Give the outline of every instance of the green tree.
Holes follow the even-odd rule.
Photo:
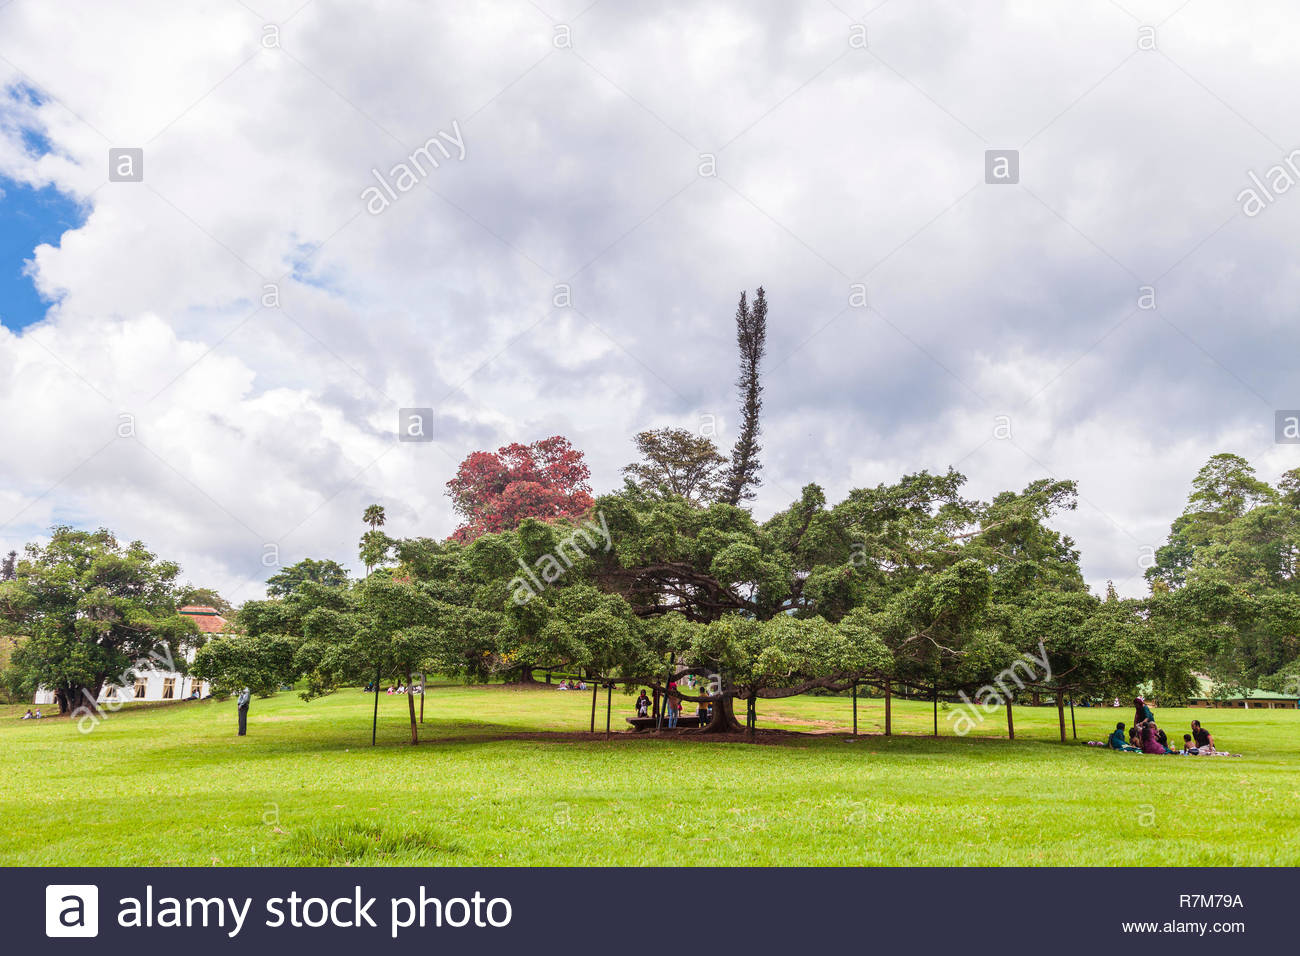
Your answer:
[[[378,574],[369,577],[329,606],[314,607],[303,616],[303,642],[296,659],[299,666],[309,667],[307,699],[330,692],[337,687],[372,679],[377,671],[381,680],[395,678],[411,688],[415,675],[431,669],[441,673],[454,672],[461,662],[462,616],[441,604],[429,586]],[[414,695],[407,694],[412,745],[419,741]]]
[[[1238,456],[1224,453],[1213,456],[1194,478],[1186,509],[1172,524],[1167,544],[1156,551],[1154,566],[1146,572],[1152,586],[1153,621],[1181,653],[1189,644],[1199,656],[1195,666],[1225,692],[1249,690],[1300,657],[1300,574],[1300,468],[1283,473],[1275,489],[1257,477],[1250,464]]]
[[[267,579],[266,590],[271,597],[289,597],[297,593],[308,582],[328,587],[340,587],[348,584],[348,572],[343,566],[332,560],[319,560],[307,558],[281,570]]]
[[[660,428],[639,432],[633,440],[641,459],[624,467],[622,471],[632,485],[649,494],[660,493],[680,497],[702,506],[716,499],[721,489],[721,482],[727,461],[710,439],[680,428]]]
[[[374,568],[384,563],[392,545],[392,540],[378,529],[385,524],[385,513],[383,507],[374,503],[367,507],[363,514],[363,520],[370,528],[362,536],[359,549],[359,555],[366,568],[367,576],[371,574]]]
[[[1016,632],[1014,642],[1031,666],[1026,672],[1026,685],[1052,694],[1057,704],[1060,739],[1065,740],[1065,705],[1076,697],[1131,696],[1142,683],[1159,676],[1173,683],[1174,671],[1160,668],[1161,650],[1145,626],[1141,601],[1101,600],[1086,592],[1044,590],[1017,609],[1013,622]]]
[[[735,729],[734,701],[786,695],[803,689],[844,687],[859,679],[901,679],[928,690],[966,688],[1014,658],[1016,650],[987,619],[993,596],[1045,586],[1072,587],[1078,582],[1076,555],[1067,541],[1042,529],[1043,518],[1072,501],[1072,484],[1040,482],[986,504],[961,499],[962,475],[909,475],[896,485],[851,492],[847,500],[828,508],[822,489],[810,484],[790,507],[760,526],[746,510],[718,502],[704,509],[674,495],[648,498],[634,491],[600,497],[594,507],[608,528],[610,548],[584,555],[531,598],[507,608],[501,656],[547,667],[589,666],[601,677],[662,686],[671,676],[700,675],[711,686],[716,730]],[[512,576],[559,547],[567,528],[523,525],[516,536],[486,536],[475,545],[492,558],[489,574]],[[784,642],[783,669],[766,667],[757,651],[768,638]],[[808,653],[795,653],[802,640]]]
[[[282,635],[233,635],[210,641],[198,649],[190,669],[194,677],[211,683],[214,696],[227,696],[246,686],[261,697],[270,696],[282,686],[291,685],[298,676],[295,659],[297,647],[295,641]]]
[[[136,670],[149,665],[177,671],[184,669],[184,649],[198,644],[199,636],[195,623],[177,612],[177,563],[160,560],[139,541],[124,546],[106,529],[90,532],[55,526],[47,546],[28,545],[13,580],[0,583],[0,624],[8,634],[26,636],[13,653],[11,662],[25,691],[41,686],[54,690],[61,715],[94,708],[99,689],[110,679],[125,683]]]
[[[740,368],[737,386],[741,395],[741,430],[732,451],[730,465],[725,478],[722,500],[734,506],[754,497],[753,488],[760,483],[759,473],[762,467],[758,457],[761,447],[758,442],[763,389],[760,370],[766,348],[767,306],[764,289],[759,286],[752,308],[747,303],[746,294],[742,291],[735,319],[738,350],[740,355]]]

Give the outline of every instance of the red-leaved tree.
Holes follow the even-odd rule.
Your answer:
[[[554,436],[525,445],[513,442],[494,453],[481,451],[470,454],[460,465],[456,476],[446,484],[456,510],[466,521],[452,535],[459,541],[473,540],[483,534],[513,529],[527,516],[543,520],[582,516],[594,504],[589,483],[590,471],[581,453],[563,436]]]

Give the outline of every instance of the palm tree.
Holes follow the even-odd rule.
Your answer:
[[[377,504],[373,504],[365,508],[362,520],[370,526],[370,531],[362,535],[361,548],[361,556],[366,564],[366,572],[368,578],[373,569],[373,562],[366,556],[372,552],[374,538],[384,538],[376,529],[385,524],[385,512],[383,507]]]

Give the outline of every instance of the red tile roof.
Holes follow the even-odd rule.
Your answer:
[[[224,633],[227,629],[227,621],[219,615],[215,608],[204,606],[187,605],[180,608],[179,613],[192,617],[201,632],[208,634],[217,634]]]

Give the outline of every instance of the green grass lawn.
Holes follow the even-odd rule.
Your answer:
[[[940,709],[941,738],[930,738],[930,704],[895,701],[893,737],[884,737],[882,701],[860,701],[860,738],[852,741],[849,698],[809,697],[759,703],[760,728],[806,731],[756,744],[636,735],[548,738],[539,732],[586,732],[591,694],[449,685],[430,688],[421,745],[408,745],[405,697],[380,697],[380,746],[369,747],[372,698],[354,689],[306,704],[291,692],[252,702],[249,737],[235,737],[235,706],[229,701],[126,707],[86,734],[65,720],[18,721],[24,707],[0,707],[0,864],[11,865],[690,865],[717,864],[865,865],[1297,865],[1300,854],[1300,711],[1157,710],[1158,721],[1179,739],[1193,716],[1203,719],[1221,747],[1246,753],[1242,758],[1159,757],[1118,754],[1082,745],[1132,717],[1129,709],[1077,709],[1079,743],[1059,744],[1054,708],[1016,708],[1017,741],[1007,742],[1002,711],[964,739],[952,735],[952,710]],[[631,711],[631,699],[615,692],[615,726]],[[604,692],[597,724],[604,727]]]

